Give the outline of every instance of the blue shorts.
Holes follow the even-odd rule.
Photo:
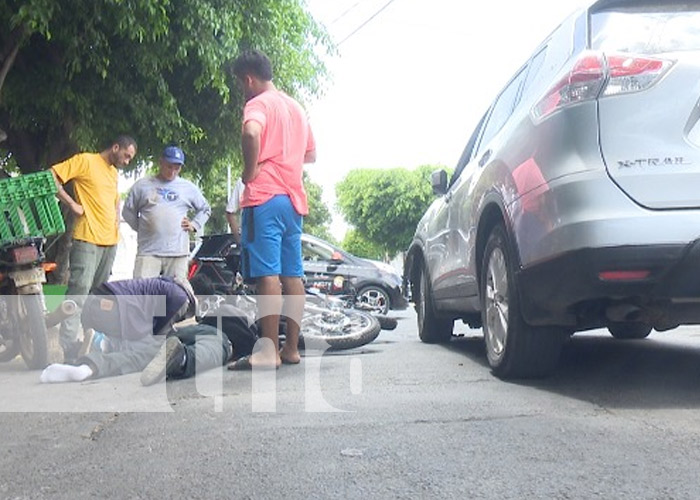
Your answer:
[[[242,212],[241,234],[242,248],[242,266],[244,278],[249,279],[267,276],[303,277],[303,269],[301,248],[302,216],[296,212],[289,197],[285,195],[278,195],[263,204],[255,207],[245,207]]]

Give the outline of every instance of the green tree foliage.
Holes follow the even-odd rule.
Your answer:
[[[364,238],[356,229],[349,229],[346,233],[341,245],[342,248],[348,252],[359,257],[376,260],[384,260],[386,256],[383,247]]]
[[[228,177],[226,168],[213,168],[204,173],[198,172],[184,172],[182,176],[188,178],[193,182],[199,186],[212,209],[212,213],[205,227],[205,234],[225,233],[230,231],[226,217],[225,210],[228,200]],[[239,175],[232,168],[231,181],[231,188],[232,190]]]
[[[191,180],[200,186],[212,208],[212,214],[204,230],[208,234],[228,232],[229,228],[225,215],[228,194],[227,183],[227,172],[225,168],[211,170],[205,175],[187,172],[183,167],[182,176]],[[326,239],[330,238],[329,226],[332,218],[328,207],[322,199],[322,187],[310,180],[305,170],[303,178],[308,197],[309,213],[304,219],[304,231],[321,238]],[[241,175],[241,171],[232,170],[231,179],[232,186]]]
[[[308,199],[309,209],[309,214],[304,218],[303,227],[305,232],[323,239],[329,241],[333,240],[330,233],[330,225],[332,218],[329,208],[322,199],[322,195],[323,191],[321,186],[311,181],[306,171],[304,171],[304,184]]]
[[[239,140],[240,116],[243,100],[226,68],[241,49],[252,47],[265,51],[273,62],[276,86],[304,100],[317,92],[325,72],[318,47],[331,47],[326,34],[314,21],[301,0],[7,0],[0,3],[0,111],[0,127],[8,136],[0,148],[25,172],[39,170],[80,150],[98,150],[117,133],[129,133],[139,141],[139,159],[156,158],[165,143],[178,143],[188,153],[187,169],[204,179],[229,161],[240,165]]]
[[[347,222],[353,226],[363,238],[383,249],[387,256],[391,258],[408,247],[418,222],[427,208],[434,198],[430,183],[430,173],[444,167],[425,165],[413,170],[402,168],[386,169],[359,169],[351,171],[336,187],[337,203],[339,210]]]

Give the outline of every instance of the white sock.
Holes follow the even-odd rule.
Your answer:
[[[54,363],[50,365],[43,370],[40,376],[40,382],[45,383],[74,382],[85,380],[94,374],[89,365],[84,364],[78,366]]]

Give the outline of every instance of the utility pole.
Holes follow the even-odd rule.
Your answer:
[[[232,191],[231,182],[231,164],[227,164],[227,199],[226,197],[227,203],[231,196],[231,189]]]

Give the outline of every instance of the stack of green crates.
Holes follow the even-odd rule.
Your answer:
[[[64,221],[55,194],[57,189],[51,171],[43,171],[0,180],[0,246],[26,238],[48,236],[61,233],[65,231]]]

